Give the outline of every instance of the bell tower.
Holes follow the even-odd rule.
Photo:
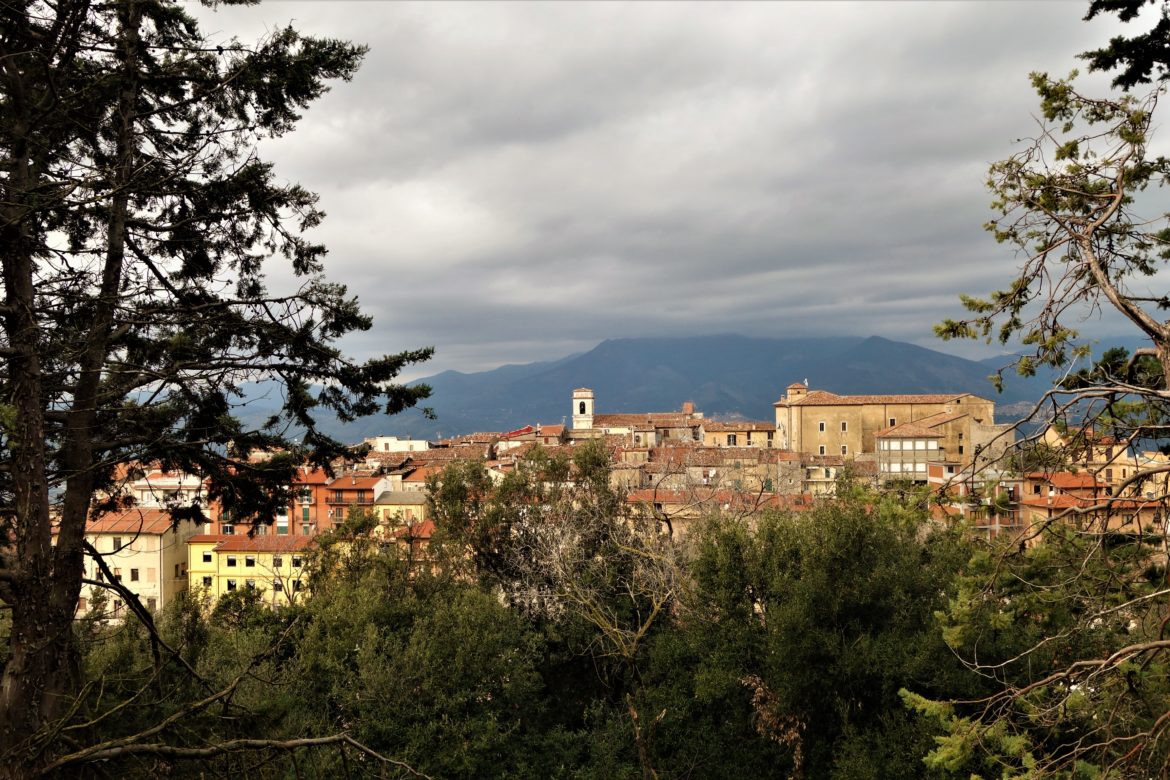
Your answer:
[[[594,392],[588,388],[578,388],[572,392],[572,430],[579,430],[592,429],[594,412]]]

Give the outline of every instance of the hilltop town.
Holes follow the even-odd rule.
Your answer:
[[[170,508],[199,501],[203,483],[197,475],[168,472],[145,465],[123,481],[130,505],[91,519],[86,538],[103,556],[109,573],[90,560],[86,572],[98,582],[112,574],[151,610],[160,609],[182,592],[197,593],[212,603],[226,593],[248,589],[276,608],[296,600],[304,592],[304,563],[317,538],[338,528],[354,508],[372,513],[382,543],[402,546],[410,555],[423,556],[436,527],[428,509],[429,491],[453,462],[480,464],[495,485],[524,465],[535,450],[568,454],[586,443],[600,444],[609,458],[609,480],[629,505],[650,513],[668,534],[683,537],[694,520],[715,514],[749,517],[771,508],[802,512],[833,498],[841,478],[874,488],[921,489],[937,522],[964,522],[972,532],[990,539],[1004,534],[1036,543],[1033,528],[1075,507],[1091,507],[1110,496],[1109,530],[1136,534],[1161,528],[1160,490],[1148,484],[1128,485],[1130,475],[1168,461],[1157,452],[1135,453],[1111,439],[1048,429],[1033,445],[1063,453],[1061,467],[1029,468],[1013,458],[1017,436],[1014,425],[995,422],[995,402],[970,393],[882,395],[842,395],[796,382],[775,402],[772,421],[715,421],[686,401],[675,411],[607,414],[589,387],[571,391],[569,424],[532,424],[512,431],[480,432],[431,442],[387,436],[369,438],[327,469],[302,467],[289,487],[290,503],[257,523],[227,517],[214,501],[205,505],[205,523],[172,523]],[[108,618],[125,615],[123,599],[81,597],[80,614],[97,605]]]

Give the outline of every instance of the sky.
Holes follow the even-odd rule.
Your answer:
[[[1075,54],[1101,45],[1124,28],[1112,17],[1083,22],[1083,2],[471,3],[311,2],[305,0],[202,12],[204,32],[249,41],[290,23],[306,34],[343,38],[370,46],[362,69],[350,83],[341,82],[308,110],[295,132],[260,147],[279,175],[319,193],[328,218],[312,237],[328,245],[327,276],[350,286],[376,324],[343,344],[358,357],[434,345],[436,357],[404,378],[559,358],[611,338],[732,333],[770,337],[874,334],[969,356],[989,354],[982,345],[942,343],[931,333],[934,322],[962,315],[959,293],[985,294],[1009,281],[1020,260],[981,229],[992,215],[985,185],[988,163],[1009,156],[1036,127],[1037,101],[1027,79],[1032,70],[1064,75],[1079,64]],[[1086,323],[1086,331],[1109,331],[1110,323]],[[1107,78],[1084,77],[1105,91]]]

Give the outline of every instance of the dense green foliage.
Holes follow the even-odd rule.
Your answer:
[[[754,521],[710,516],[679,543],[627,510],[590,447],[571,462],[538,455],[525,470],[497,485],[466,464],[448,471],[435,497],[439,516],[466,521],[446,526],[425,564],[405,561],[401,546],[373,541],[360,513],[323,543],[313,563],[310,599],[274,614],[244,590],[208,609],[194,598],[175,603],[158,621],[163,638],[191,668],[166,655],[156,663],[146,633],[132,621],[118,627],[78,626],[87,683],[61,740],[104,747],[103,767],[118,775],[301,776],[411,776],[403,765],[382,762],[346,743],[293,748],[287,741],[347,734],[366,749],[432,777],[742,777],[869,778],[921,776],[939,724],[904,707],[898,692],[905,687],[931,697],[975,695],[985,689],[948,648],[932,615],[958,596],[959,573],[973,550],[960,533],[935,527],[919,512],[862,492],[800,515],[772,514]],[[262,747],[183,762],[161,749],[219,745],[242,739],[270,740]],[[563,555],[561,570],[526,557],[548,537],[605,554]],[[492,534],[493,558],[467,557],[468,544],[483,544],[484,522],[510,516],[524,531]],[[530,490],[554,490],[553,513],[524,513]],[[585,522],[592,533],[566,537],[564,524]],[[62,769],[73,772],[96,755],[70,758]],[[542,480],[552,472],[569,480],[557,489]],[[152,748],[117,753],[123,741]],[[149,729],[173,715],[175,721],[155,734]]]

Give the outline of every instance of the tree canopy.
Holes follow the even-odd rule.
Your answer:
[[[171,507],[176,521],[201,519],[208,502],[216,500],[229,515],[264,520],[288,498],[285,486],[297,462],[326,463],[341,447],[314,426],[313,414],[325,410],[344,419],[410,407],[428,391],[392,383],[402,368],[431,354],[425,349],[357,361],[336,345],[343,335],[372,325],[345,288],[323,277],[324,248],[308,236],[324,215],[310,190],[281,181],[256,150],[260,140],[290,132],[303,110],[335,80],[351,78],[363,58],[363,47],[280,28],[255,45],[207,40],[185,6],[160,0],[97,4],[82,0],[3,4],[0,13],[0,241],[4,254],[0,330],[0,539],[0,598],[11,612],[0,692],[0,766],[27,766],[34,735],[61,714],[71,659],[70,629],[81,583],[84,528],[91,512],[118,505],[123,464],[148,461],[206,477],[206,489],[192,503]],[[277,380],[283,388],[282,410],[261,425],[245,425],[238,412],[242,386],[256,380]],[[288,265],[296,282],[279,290],[267,281],[272,261]],[[289,453],[262,463],[248,462],[247,453],[263,449]]]

